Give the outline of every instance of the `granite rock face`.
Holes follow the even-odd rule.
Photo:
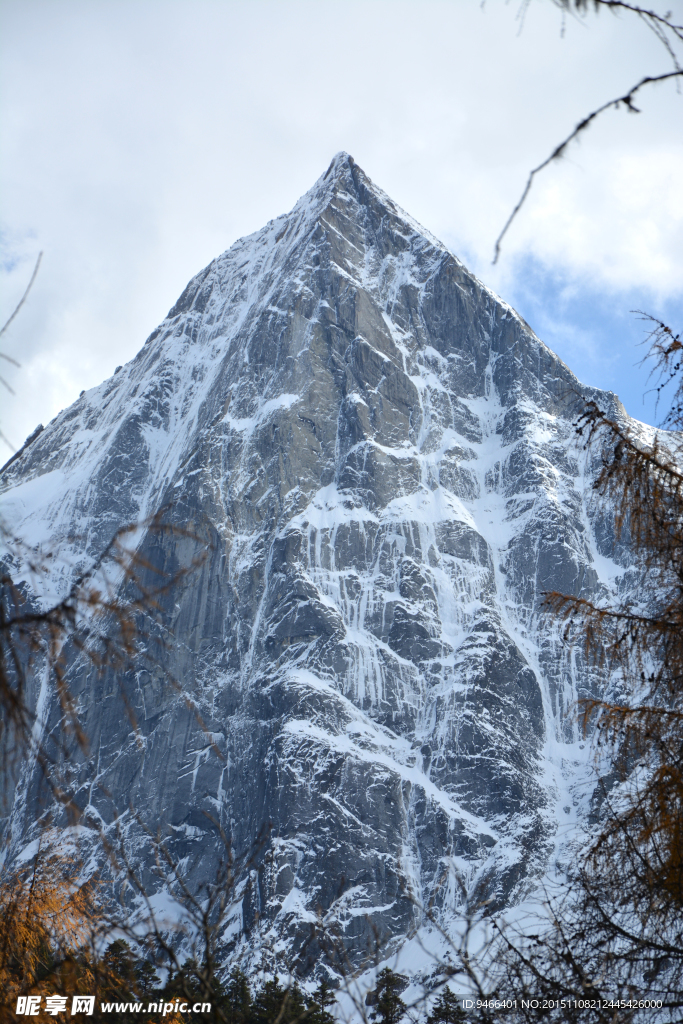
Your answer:
[[[56,590],[100,551],[117,529],[166,508],[166,517],[198,538],[143,531],[139,548],[151,565],[171,575],[206,546],[207,558],[166,593],[144,640],[152,655],[122,679],[96,672],[74,653],[68,671],[90,739],[90,755],[72,754],[70,784],[87,822],[121,826],[152,890],[151,852],[129,808],[153,831],[164,830],[192,885],[214,876],[224,851],[219,822],[239,853],[261,836],[249,878],[237,895],[226,951],[247,959],[267,937],[304,973],[323,952],[310,940],[310,923],[320,911],[338,928],[351,958],[360,964],[377,935],[389,952],[421,923],[421,907],[433,899],[445,922],[458,911],[463,885],[503,906],[533,886],[556,847],[559,824],[577,825],[583,809],[572,787],[585,759],[570,705],[597,685],[577,650],[568,650],[541,603],[544,590],[606,597],[620,569],[611,560],[611,536],[591,504],[591,469],[574,436],[575,393],[594,397],[516,314],[371,182],[350,157],[342,153],[294,209],[238,243],[197,275],[133,361],[62,413],[28,444],[2,475],[3,507],[19,535],[54,552]],[[5,826],[14,856],[31,840],[46,795],[38,774],[27,765]],[[44,728],[58,721],[55,697],[43,686]],[[118,687],[123,684],[139,724],[139,739],[123,713]],[[619,409],[614,395],[602,393],[603,407]]]

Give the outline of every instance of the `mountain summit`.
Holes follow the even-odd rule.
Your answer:
[[[147,629],[160,654],[123,681],[143,738],[139,742],[122,710],[111,671],[99,675],[74,653],[67,672],[90,740],[90,757],[73,754],[71,786],[84,815],[112,834],[119,827],[151,889],[158,886],[144,829],[163,831],[191,886],[213,877],[225,852],[221,827],[238,855],[257,850],[239,885],[225,951],[243,961],[284,950],[292,967],[305,974],[330,954],[310,941],[311,924],[322,914],[353,963],[362,963],[378,936],[387,955],[424,924],[423,909],[431,901],[445,925],[456,919],[466,891],[504,907],[534,885],[561,840],[560,824],[577,828],[583,813],[585,756],[570,709],[595,684],[579,652],[568,650],[542,604],[545,590],[606,597],[614,586],[613,539],[591,500],[591,467],[575,440],[569,395],[577,392],[615,409],[616,398],[585,388],[514,311],[477,280],[452,253],[396,206],[343,152],[291,212],[236,243],[196,276],[133,360],[38,432],[2,474],[4,512],[18,535],[55,553],[54,589],[65,588],[73,571],[95,559],[117,529],[166,508],[168,519],[207,539],[209,556],[197,571],[180,579]],[[28,765],[6,827],[14,857],[33,839],[41,804],[41,778]],[[190,538],[143,531],[139,550],[150,563],[171,574],[187,557]],[[41,694],[45,730],[60,717],[57,697]]]

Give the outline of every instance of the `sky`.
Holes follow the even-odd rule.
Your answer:
[[[133,357],[194,275],[232,243],[293,206],[341,149],[350,152],[367,174],[517,310],[585,383],[617,391],[630,414],[650,424],[660,421],[641,361],[646,326],[631,310],[642,310],[683,328],[683,97],[670,82],[640,93],[641,114],[609,109],[564,158],[543,172],[506,238],[500,261],[491,265],[495,240],[521,193],[527,176],[588,111],[625,91],[643,76],[672,69],[664,49],[636,17],[606,13],[565,19],[549,0],[218,0],[0,0],[0,312],[7,318],[25,288],[40,250],[45,255],[27,303],[2,338],[2,351],[22,364],[0,366],[15,395],[0,387],[0,428],[16,448],[32,430]],[[667,0],[666,8],[683,22],[683,0]]]

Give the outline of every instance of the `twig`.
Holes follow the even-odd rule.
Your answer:
[[[5,434],[0,430],[0,437],[9,447],[13,452],[16,452],[16,448],[14,446],[9,440]]]
[[[620,104],[624,104],[630,112],[637,113],[641,111],[633,104],[633,99],[637,92],[645,85],[670,79],[683,77],[683,69],[679,69],[657,76],[646,76],[623,96],[610,100],[585,117],[574,129],[554,150],[545,160],[530,172],[526,185],[522,194],[495,243],[493,264],[497,263],[500,253],[501,243],[509,228],[525,201],[531,188],[535,176],[552,162],[562,157],[568,145],[602,113],[610,107],[618,108]]]
[[[4,334],[20,310],[24,303],[35,281],[43,255],[42,250],[38,255],[36,263],[29,283],[22,297],[9,318],[0,330],[0,336]],[[15,360],[9,360],[13,362]]]

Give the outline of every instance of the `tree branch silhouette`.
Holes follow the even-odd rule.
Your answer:
[[[527,198],[531,189],[535,176],[543,170],[554,161],[561,158],[572,141],[576,139],[597,117],[611,107],[617,108],[623,103],[631,113],[640,113],[633,100],[637,92],[646,85],[675,78],[683,78],[683,69],[678,69],[670,72],[655,76],[645,76],[625,94],[609,101],[593,111],[579,122],[574,129],[553,151],[545,160],[530,172],[524,189],[521,196],[500,233],[495,243],[493,264],[497,263],[500,254],[502,241]]]

